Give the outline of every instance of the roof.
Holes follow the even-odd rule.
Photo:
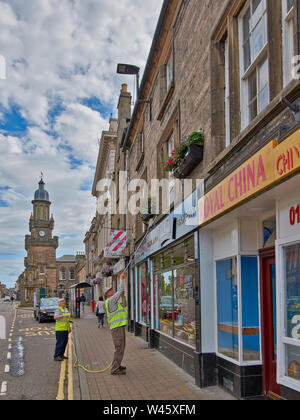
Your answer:
[[[76,256],[72,255],[65,255],[61,257],[56,259],[57,262],[76,262]]]

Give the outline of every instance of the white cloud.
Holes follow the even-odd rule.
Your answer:
[[[57,254],[61,255],[65,252],[83,250],[84,235],[95,212],[95,202],[89,191],[80,188],[93,180],[93,173],[98,151],[98,141],[102,130],[108,128],[107,117],[111,111],[115,114],[121,83],[125,82],[134,87],[133,77],[126,78],[116,75],[117,62],[127,62],[144,67],[163,0],[44,0],[0,0],[0,54],[6,58],[6,80],[0,80],[0,125],[5,122],[6,114],[17,109],[28,125],[26,132],[15,133],[14,119],[9,120],[6,130],[0,129],[0,217],[1,238],[0,243],[0,281],[15,283],[14,273],[22,271],[24,253],[24,235],[28,233],[28,222],[32,208],[31,201],[39,179],[40,172],[44,171],[46,187],[50,194],[55,221],[55,235],[62,236]],[[88,107],[88,98],[97,98],[102,105],[97,111]]]

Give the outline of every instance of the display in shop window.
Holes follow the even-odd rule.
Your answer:
[[[296,244],[285,248],[285,273],[286,303],[286,336],[295,339],[300,340],[300,336],[299,332],[300,328],[300,244]]]

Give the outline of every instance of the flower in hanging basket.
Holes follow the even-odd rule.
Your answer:
[[[198,132],[194,132],[188,136],[181,138],[179,146],[175,146],[168,159],[165,163],[165,170],[168,172],[173,172],[177,170],[181,165],[184,161],[187,154],[189,150],[190,146],[194,145],[199,146],[204,146],[204,134],[202,129]]]
[[[96,285],[98,285],[102,283],[103,281],[103,279],[101,278],[97,278],[93,280],[93,284]]]

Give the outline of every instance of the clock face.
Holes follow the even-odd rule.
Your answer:
[[[39,231],[39,236],[41,237],[45,237],[45,232],[43,231]]]

